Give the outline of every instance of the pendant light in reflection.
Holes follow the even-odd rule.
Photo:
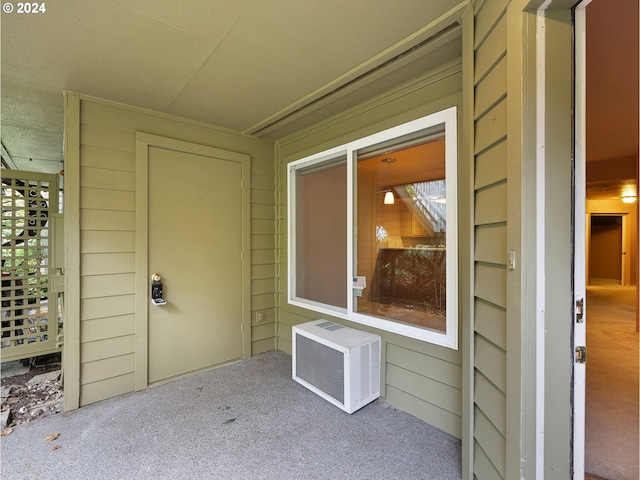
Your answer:
[[[395,199],[392,191],[388,190],[390,191],[386,191],[384,198],[384,204],[390,205],[395,203]]]
[[[390,189],[385,191],[384,199],[383,203],[387,205],[391,205],[395,203],[395,198],[392,190]],[[390,165],[396,162],[396,159],[391,157],[382,158],[382,162],[387,164],[387,179],[391,178],[390,177]]]

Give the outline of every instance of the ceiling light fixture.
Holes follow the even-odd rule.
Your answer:
[[[392,190],[386,190],[385,192],[384,199],[383,203],[387,205],[391,205],[395,203],[394,195]],[[390,164],[395,163],[396,159],[391,157],[387,157],[382,159],[382,163],[387,163],[387,181],[390,176]]]
[[[384,198],[384,204],[390,205],[388,204],[394,204],[395,200],[394,196],[392,191],[388,190],[390,191],[386,191]]]
[[[622,202],[625,203],[630,204],[635,202],[637,197],[634,195],[627,195],[621,197]]]

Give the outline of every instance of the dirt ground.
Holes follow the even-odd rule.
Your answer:
[[[0,408],[3,414],[8,410],[10,411],[7,424],[2,426],[4,434],[8,434],[15,426],[62,411],[63,399],[63,390],[60,375],[61,364],[59,354],[36,358],[32,363],[28,372],[12,376],[6,376],[1,379],[2,391]]]

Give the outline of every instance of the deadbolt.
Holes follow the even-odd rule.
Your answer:
[[[580,346],[575,348],[575,362],[581,364],[586,364],[587,356],[587,350],[585,346]]]

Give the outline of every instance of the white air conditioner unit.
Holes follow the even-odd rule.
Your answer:
[[[380,396],[380,372],[381,336],[350,328],[324,320],[317,320],[292,327],[292,375],[294,380],[350,414],[366,405]]]

